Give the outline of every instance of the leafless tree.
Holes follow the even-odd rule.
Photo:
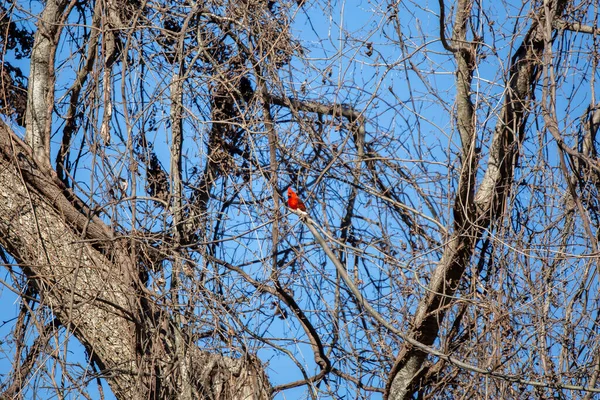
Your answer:
[[[7,272],[2,285],[20,298],[2,346],[12,367],[0,386],[0,398],[105,396],[106,390],[123,399],[260,399],[278,396],[306,398],[594,398],[600,369],[600,308],[598,254],[600,166],[596,146],[600,107],[595,97],[600,34],[598,5],[593,1],[543,0],[486,4],[469,0],[432,4],[392,1],[377,3],[239,0],[178,1],[97,0],[93,2],[50,0],[40,3],[0,5],[1,52],[0,93],[0,256]],[[308,208],[307,214],[286,207],[286,188],[294,187]]]

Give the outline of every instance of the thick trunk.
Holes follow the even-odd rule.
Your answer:
[[[178,372],[170,372],[176,356],[170,349],[177,329],[170,315],[151,303],[138,279],[137,262],[130,257],[125,241],[112,237],[111,231],[97,218],[86,215],[85,206],[71,195],[69,200],[63,185],[50,170],[32,161],[30,149],[0,122],[0,245],[12,254],[38,289],[42,303],[85,345],[106,378],[116,396],[121,399],[177,398],[177,392],[173,390]],[[204,352],[193,346],[186,352],[193,374],[193,381],[187,383],[198,397],[213,399],[230,399],[267,398],[269,390],[268,382],[259,364],[253,358],[233,359]],[[159,324],[164,329],[161,335],[150,336]]]

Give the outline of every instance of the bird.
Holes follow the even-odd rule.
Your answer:
[[[306,213],[306,207],[304,203],[302,201],[292,189],[290,186],[288,189],[288,205],[290,209],[303,212]]]
[[[120,189],[123,195],[126,195],[127,193],[128,186],[128,182],[125,178],[119,177],[118,182],[119,189]]]

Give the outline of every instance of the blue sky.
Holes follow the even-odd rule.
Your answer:
[[[298,97],[308,100],[349,104],[367,115],[367,140],[381,142],[406,138],[399,147],[381,147],[382,154],[399,163],[414,176],[422,177],[418,187],[440,200],[432,211],[423,203],[414,186],[400,181],[406,202],[445,225],[451,221],[450,203],[455,182],[448,172],[459,165],[458,154],[460,147],[452,116],[454,105],[454,62],[439,42],[438,3],[398,4],[404,47],[397,42],[398,37],[386,15],[387,4],[363,1],[350,3],[316,4],[299,9],[293,25],[293,33],[307,49],[304,61],[294,60],[287,71],[281,71],[280,77]],[[482,46],[488,58],[480,63],[475,75],[473,101],[480,105],[477,117],[482,126],[481,140],[483,165],[502,99],[504,83],[501,79],[516,45],[511,40],[512,31],[524,32],[527,28],[526,21],[518,22],[517,15],[524,15],[515,4],[505,3],[487,8],[486,15],[479,15],[480,33],[487,44],[495,43],[494,47]],[[270,226],[262,226],[270,211],[267,205],[257,209],[250,194],[242,193],[237,215],[232,210],[222,222],[230,238],[252,229],[250,234],[220,249],[235,262],[243,263],[270,255]],[[299,259],[297,269],[285,278],[302,282],[307,286],[296,288],[307,309],[325,309],[333,300],[333,291],[323,289],[334,269],[318,249],[307,246],[308,256]],[[341,181],[330,192],[315,184],[319,174],[305,176],[301,181],[294,181],[282,172],[280,184],[282,191],[289,184],[295,185],[312,208],[311,215],[330,227],[334,235],[343,213],[341,207],[350,187]],[[301,342],[291,345],[290,338],[306,339],[297,324],[289,319],[274,319],[268,327],[261,326],[260,312],[256,311],[235,316],[274,342],[284,337],[287,348],[310,375],[317,371],[310,346]],[[190,171],[205,155],[205,142],[199,138],[209,125],[205,115],[195,115],[191,109],[185,126],[188,138],[184,162]],[[268,364],[267,370],[272,383],[277,386],[303,377],[291,358],[269,348],[262,348],[258,353]],[[148,135],[164,167],[169,168],[169,147],[168,104],[164,104],[144,116],[156,118],[158,129]],[[579,90],[566,102],[563,98],[557,110],[564,131],[573,131],[584,107],[591,101],[587,90]],[[127,159],[122,157],[123,143],[119,144],[118,133],[127,136],[121,116],[113,123],[115,143],[109,154],[113,177],[135,178],[126,172]],[[537,152],[547,152],[546,161],[556,163],[556,148],[549,137],[542,137],[548,144],[525,142],[523,163],[535,163]],[[312,243],[313,238],[292,214],[285,221],[289,234],[282,246]],[[142,86],[150,97],[160,98],[167,83],[157,71],[147,71]],[[422,252],[404,265],[407,275],[421,267],[433,269],[440,252]],[[18,312],[14,294],[4,288],[0,297],[3,307],[2,320],[7,321]],[[307,135],[292,124],[282,124],[281,145],[293,148],[299,136]],[[102,194],[111,182],[103,180],[91,181],[86,170],[90,165],[82,165],[78,181],[84,189],[92,185]],[[364,194],[358,200],[364,227],[373,229],[367,218],[377,219],[377,214],[366,211],[373,200]],[[530,181],[530,175],[517,176],[525,182],[518,189],[523,202],[541,193],[525,193],[535,184],[555,184]],[[581,73],[566,68],[559,75],[573,87],[582,84]],[[256,278],[267,279],[270,272],[262,263],[247,266],[246,271]],[[308,389],[304,387],[278,394],[279,399],[306,398]],[[401,224],[390,217],[382,223],[401,240],[404,233]],[[324,130],[328,143],[342,144],[345,138],[334,128]],[[65,63],[58,84],[59,92],[70,85],[69,63]],[[362,279],[367,272],[384,279],[380,265],[367,263],[360,272]],[[82,360],[83,351],[76,341],[71,341],[68,347],[73,361]],[[131,98],[131,119],[142,115],[145,104]],[[130,213],[127,204],[119,207],[122,227],[131,226]],[[6,373],[10,368],[10,354],[0,356],[0,373]],[[189,88],[200,95],[205,89],[201,80],[189,82]],[[121,75],[115,75],[115,99],[121,99]],[[135,87],[142,73],[126,77],[126,87]],[[315,197],[329,195],[326,209],[318,208]],[[409,309],[414,309],[416,298],[398,300]],[[255,193],[265,194],[265,182],[257,179]],[[65,44],[59,56],[68,60],[70,48]],[[6,337],[10,324],[0,325],[0,337]],[[349,152],[342,156],[347,163],[353,162],[353,154]],[[164,220],[146,221],[161,229]],[[324,290],[322,299],[311,297],[318,290]],[[520,275],[524,286],[530,277],[524,272]],[[57,134],[52,146],[56,152],[60,138]],[[139,196],[146,195],[138,177]],[[370,293],[367,286],[365,295],[380,296],[382,292]],[[585,54],[580,54],[580,64],[586,66]],[[237,278],[233,275],[229,284],[235,288]],[[250,304],[263,305],[259,299],[252,299]],[[583,252],[587,248],[578,249],[573,245],[573,253]],[[437,233],[436,240],[443,240],[442,232]],[[531,120],[529,125],[534,126],[540,121]],[[532,128],[527,133],[534,136],[536,130]],[[94,159],[89,155],[83,158],[89,162]],[[373,259],[379,255],[371,248]],[[370,45],[374,53],[367,56]],[[132,125],[139,129],[141,122]],[[557,185],[565,184],[557,178]]]

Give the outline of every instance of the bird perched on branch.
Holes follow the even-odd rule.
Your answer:
[[[288,188],[288,205],[290,209],[303,212],[304,213],[306,213],[306,207],[304,203],[302,201],[292,189],[292,187]]]

